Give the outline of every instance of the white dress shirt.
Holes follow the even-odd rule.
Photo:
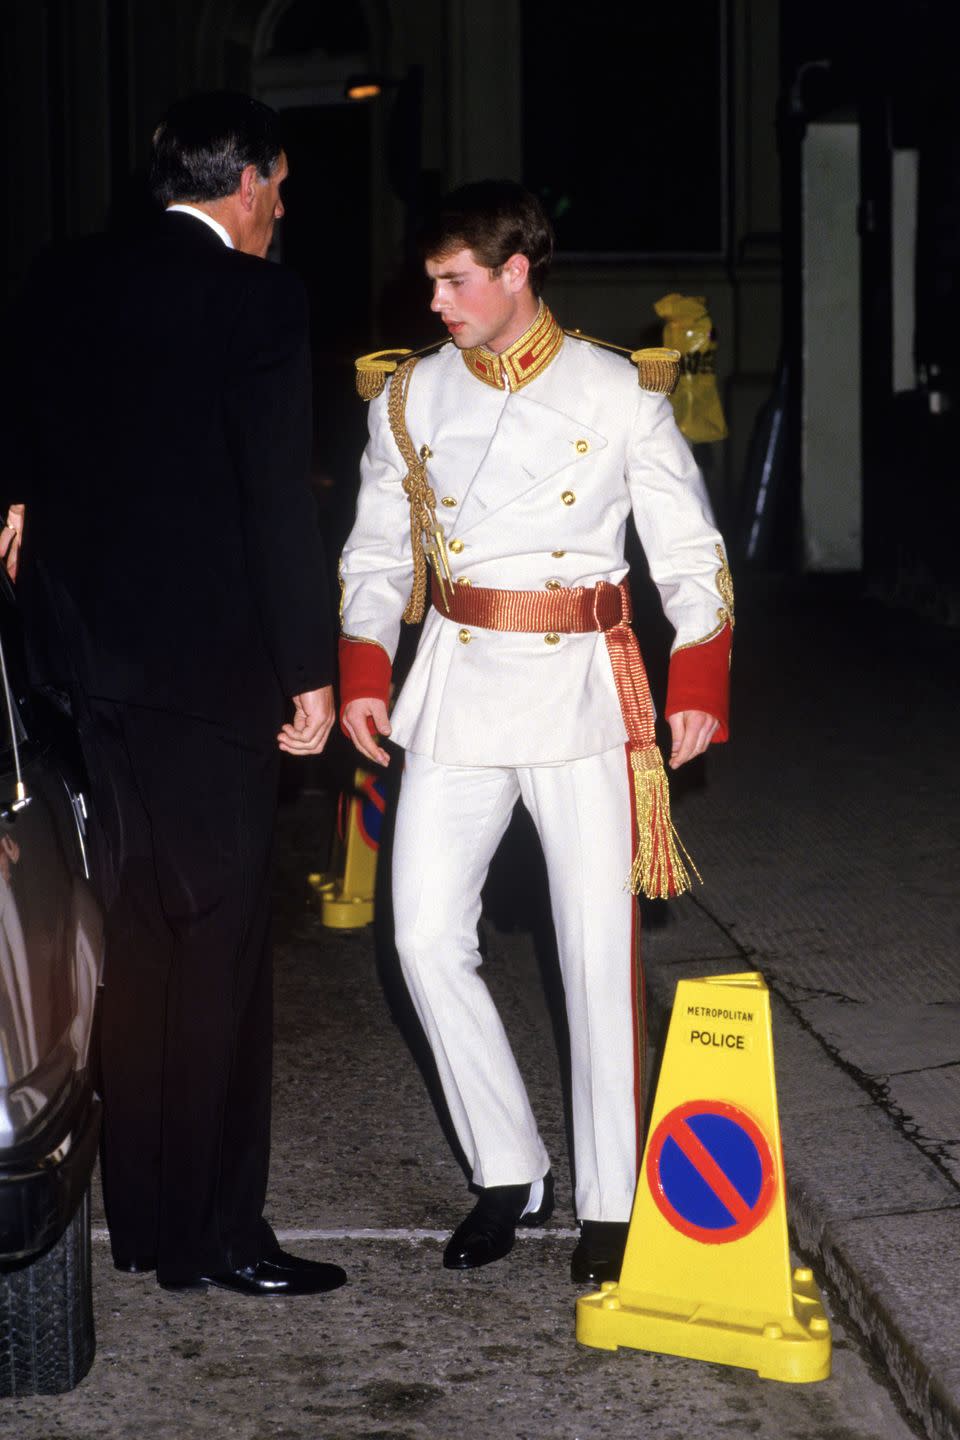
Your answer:
[[[186,213],[199,219],[216,233],[228,248],[235,248],[234,243],[225,227],[204,211],[194,206],[184,203],[175,203],[166,207],[167,213],[174,212]]]

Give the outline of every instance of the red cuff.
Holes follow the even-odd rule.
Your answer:
[[[339,641],[340,695],[340,715],[342,723],[343,708],[350,701],[363,698],[382,700],[384,704],[388,704],[392,670],[391,662],[385,650],[377,643],[357,640],[341,637]]]
[[[705,642],[688,646],[676,652],[670,661],[665,710],[665,718],[682,711],[699,710],[711,715],[719,721],[719,728],[713,738],[714,743],[727,741],[729,732],[729,681],[732,635],[731,626],[727,622],[716,636]]]

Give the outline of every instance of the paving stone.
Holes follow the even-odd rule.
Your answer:
[[[742,609],[737,631],[735,737],[677,802],[676,821],[707,882],[669,911],[648,909],[644,945],[656,1032],[679,976],[761,969],[773,992],[777,1078],[792,1218],[799,1244],[881,1357],[882,1371],[937,1440],[960,1437],[960,1367],[954,1357],[960,1220],[957,1052],[951,1036],[960,1003],[957,886],[960,749],[956,744],[960,635],[856,600],[847,587],[761,586]],[[504,1012],[560,1182],[559,1210],[550,1235],[520,1244],[508,1263],[470,1277],[446,1275],[437,1264],[438,1243],[340,1241],[338,1250],[353,1276],[349,1291],[287,1307],[211,1294],[186,1302],[112,1270],[104,1242],[95,1247],[100,1354],[89,1379],[67,1398],[18,1402],[0,1415],[20,1440],[81,1440],[138,1433],[149,1440],[225,1434],[244,1440],[314,1440],[584,1437],[792,1436],[831,1440],[900,1440],[913,1432],[867,1366],[841,1314],[834,1316],[834,1381],[819,1387],[772,1386],[742,1372],[645,1354],[581,1352],[572,1340],[572,1292],[566,1279],[572,1218],[562,1085],[562,1027],[541,994],[536,948],[550,977],[544,930],[515,919],[488,932],[487,976]],[[317,865],[327,803],[305,798],[284,813],[278,937],[278,1048],[270,1215],[283,1228],[449,1228],[468,1195],[404,1036],[391,1019],[368,935],[324,934],[303,905],[303,875]],[[291,1246],[321,1256],[330,1244]]]
[[[859,1326],[872,1339],[902,1394],[932,1440],[951,1440],[958,1432],[957,1398],[960,1394],[960,1355],[956,1343],[956,1278],[960,1265],[960,1208],[928,1214],[920,1225],[915,1216],[899,1215],[849,1220],[833,1227],[823,1252],[827,1272],[842,1291],[847,1306]]]
[[[626,1440],[689,1440],[690,1435],[781,1440],[786,1436],[831,1440],[916,1440],[888,1394],[871,1376],[839,1317],[834,1316],[834,1376],[817,1385],[778,1385],[743,1371],[638,1351],[603,1352],[578,1346],[574,1336],[574,1290],[565,1272],[569,1241],[526,1240],[506,1262],[466,1276],[442,1270],[437,1243],[405,1244],[357,1241],[341,1244],[338,1255],[350,1272],[350,1285],[331,1295],[291,1301],[247,1301],[216,1290],[187,1296],[162,1293],[149,1278],[121,1276],[111,1269],[102,1245],[95,1255],[99,1355],[89,1378],[70,1395],[6,1402],[0,1417],[21,1440],[203,1440],[223,1436],[238,1440],[481,1440]],[[330,1246],[300,1246],[316,1258],[328,1254]]]
[[[960,1000],[912,1003],[892,995],[886,999],[849,1001],[831,997],[797,1001],[797,1008],[813,1029],[842,1054],[846,1062],[867,1074],[884,1077],[926,1068],[960,1063]]]

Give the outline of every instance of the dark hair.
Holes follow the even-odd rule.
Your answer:
[[[471,250],[477,262],[497,273],[513,253],[525,255],[530,263],[530,282],[534,295],[539,296],[552,257],[554,236],[547,216],[538,198],[516,182],[505,180],[485,180],[461,186],[444,197],[426,220],[418,236],[419,248],[423,259],[441,259],[464,247]]]
[[[271,108],[247,95],[223,91],[199,94],[175,103],[154,133],[150,185],[153,195],[161,203],[212,201],[231,195],[238,190],[243,169],[253,163],[262,179],[267,180],[276,168],[282,149],[278,116]]]

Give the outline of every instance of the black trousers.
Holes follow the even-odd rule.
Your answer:
[[[115,1258],[157,1255],[158,1279],[173,1281],[251,1263],[268,1249],[274,1237],[261,1217],[268,1175],[272,1057],[272,970],[269,946],[269,869],[278,777],[277,747],[257,748],[218,726],[167,712],[90,700],[81,707],[80,728],[101,847],[97,865],[107,919],[101,1053],[104,1114],[102,1165],[106,1214]]]

